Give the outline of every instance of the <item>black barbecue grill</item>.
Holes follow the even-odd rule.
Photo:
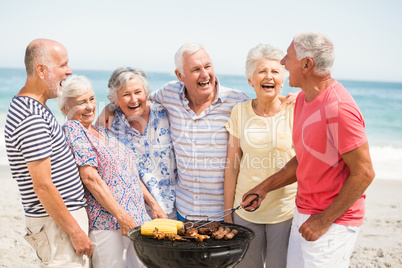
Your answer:
[[[152,236],[145,236],[141,234],[141,227],[136,227],[130,230],[127,235],[133,241],[134,247],[139,258],[147,267],[154,268],[168,268],[189,267],[193,268],[202,267],[232,267],[242,259],[248,248],[250,242],[255,236],[254,232],[248,228],[239,225],[227,223],[222,223],[220,226],[238,229],[238,233],[232,240],[216,240],[212,237],[201,242],[197,242],[193,240],[187,241],[178,241],[160,240],[156,239]]]

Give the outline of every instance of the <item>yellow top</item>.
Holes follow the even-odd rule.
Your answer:
[[[284,104],[281,110],[276,115],[269,117],[258,116],[252,109],[252,101],[248,100],[234,106],[229,120],[225,125],[230,134],[240,139],[240,146],[242,151],[242,155],[235,193],[235,197],[233,207],[238,206],[242,200],[243,194],[259,184],[268,177],[281,169],[295,154],[292,138],[293,118],[294,104]],[[263,201],[259,209],[253,212],[248,212],[244,210],[239,210],[235,212],[243,219],[253,223],[270,224],[279,223],[291,219],[294,213],[297,184],[295,183],[268,193]]]

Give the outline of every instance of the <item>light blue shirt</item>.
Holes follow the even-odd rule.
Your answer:
[[[189,102],[185,95],[185,88],[183,83],[177,81],[168,83],[158,90],[150,94],[149,98],[162,104],[168,113],[178,170],[178,181],[176,187],[176,206],[180,216],[195,215],[216,215],[219,220],[223,220],[224,198],[224,173],[226,161],[228,141],[228,132],[225,127],[233,107],[237,103],[250,99],[247,95],[241,91],[220,86],[218,81],[216,98],[208,108],[198,115],[188,106]]]
[[[171,132],[166,110],[159,104],[155,102],[151,102],[150,109],[149,121],[143,134],[130,125],[126,117],[119,108],[116,110],[111,129],[120,142],[132,149],[135,153],[139,175],[144,184],[167,215],[175,211],[175,187],[177,179],[177,173],[176,162],[171,137]]]

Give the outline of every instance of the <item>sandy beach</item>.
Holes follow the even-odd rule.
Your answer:
[[[367,191],[366,208],[366,214],[364,222],[361,228],[356,246],[352,258],[350,267],[402,267],[402,196],[401,192],[402,188],[402,180],[389,180],[375,179],[373,183]],[[0,166],[0,187],[2,191],[0,198],[0,267],[21,268],[39,267],[39,262],[33,250],[24,239],[25,231],[25,222],[24,215],[16,182],[12,179],[8,166]]]

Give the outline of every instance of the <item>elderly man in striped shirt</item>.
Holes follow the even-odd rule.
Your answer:
[[[65,47],[56,41],[45,39],[38,39],[31,42],[26,50],[25,61],[27,76],[26,84],[12,100],[7,116],[5,128],[5,135],[6,147],[12,175],[18,184],[25,213],[27,234],[25,238],[35,250],[42,263],[41,267],[89,267],[89,260],[82,255],[92,256],[93,246],[88,236],[88,217],[85,209],[86,203],[83,186],[73,156],[68,148],[60,126],[55,118],[46,105],[47,100],[56,97],[62,90],[61,83],[72,73],[68,63],[68,56]]]
[[[158,90],[150,94],[149,98],[155,100],[163,105],[168,112],[173,142],[176,156],[178,173],[178,182],[176,188],[176,202],[178,213],[178,219],[182,219],[189,215],[209,216],[215,217],[219,220],[223,220],[224,199],[224,192],[223,188],[228,139],[228,133],[224,125],[228,121],[233,106],[237,103],[249,99],[246,94],[238,90],[221,86],[215,74],[211,58],[203,46],[195,43],[186,43],[176,52],[175,59],[176,68],[175,73],[179,81],[168,83]]]

